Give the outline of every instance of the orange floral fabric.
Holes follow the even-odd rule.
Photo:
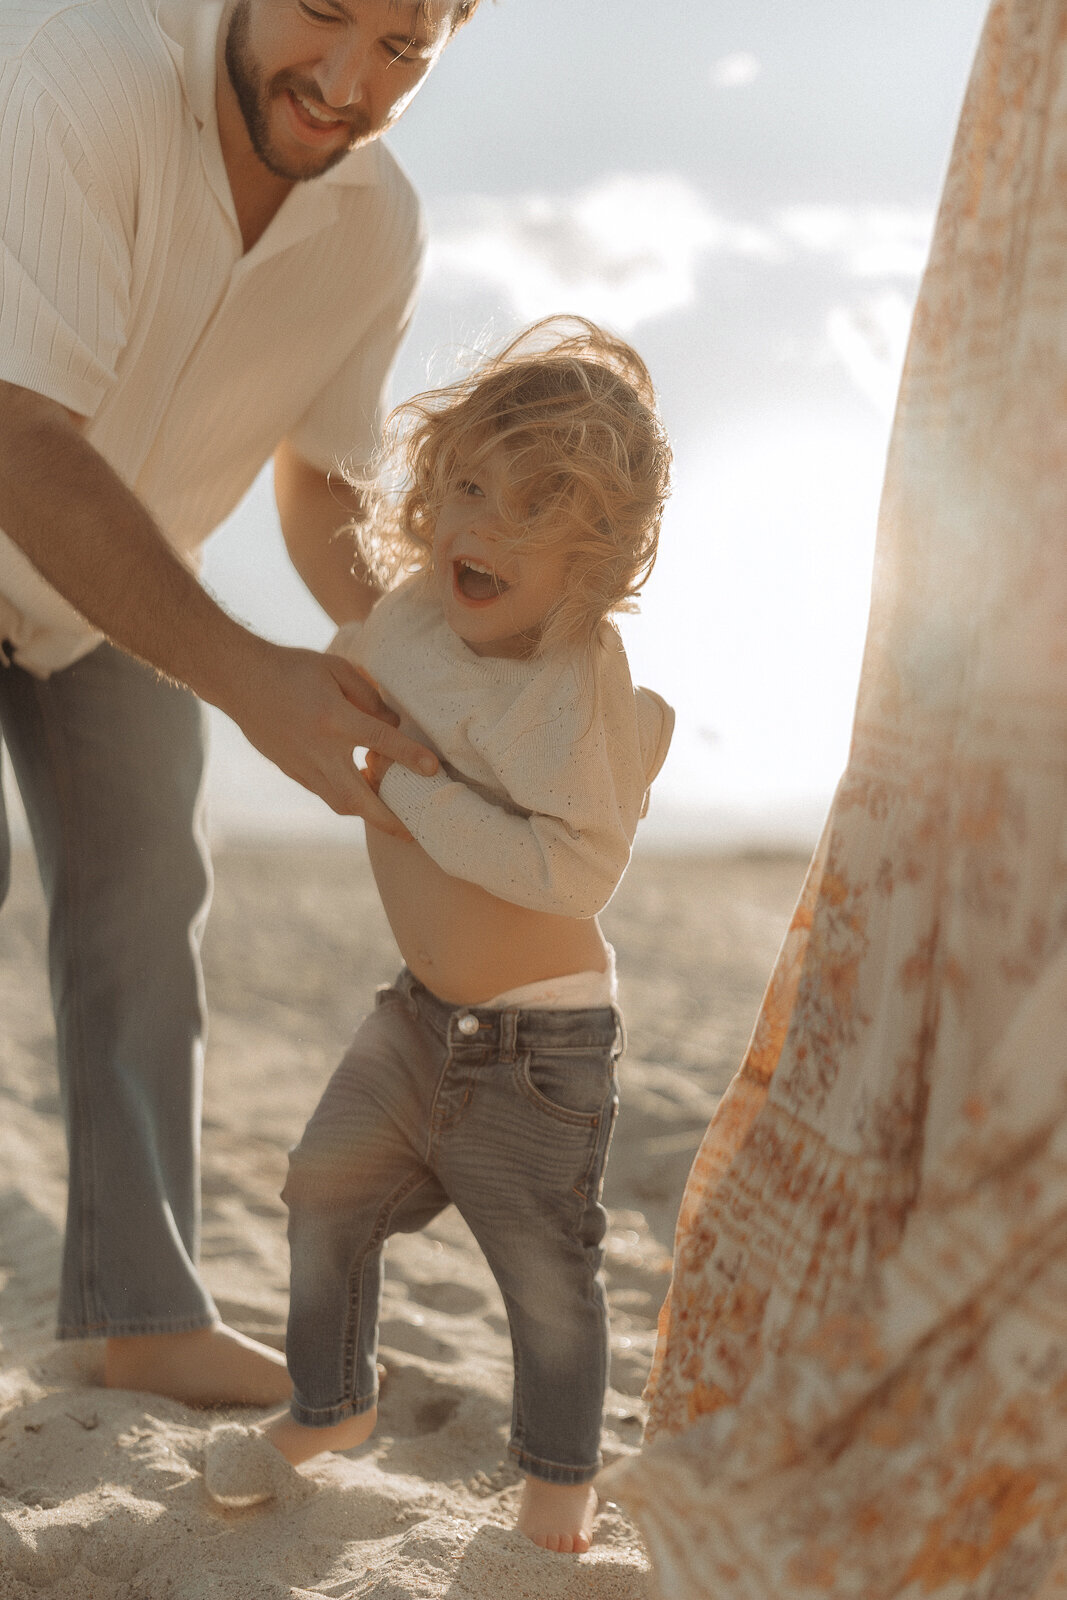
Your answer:
[[[723,1099],[694,1164],[679,1220],[674,1273],[648,1392],[651,1419],[643,1455],[612,1474],[611,1489],[643,1526],[662,1593],[672,1600],[869,1600],[936,1595],[947,1600],[1067,1599],[1067,0],[995,0],[965,102],[905,367],[880,516],[872,610],[850,759],[740,1071]]]

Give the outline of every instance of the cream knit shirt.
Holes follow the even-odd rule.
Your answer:
[[[591,918],[608,902],[623,874],[652,780],[664,762],[673,729],[674,712],[656,693],[633,687],[622,643],[613,624],[601,623],[590,658],[568,651],[523,661],[478,656],[448,627],[427,581],[418,575],[381,597],[366,622],[346,624],[330,647],[372,676],[406,732],[436,750],[443,768],[427,779],[394,762],[382,782],[380,795],[438,866],[514,904],[569,917]]]

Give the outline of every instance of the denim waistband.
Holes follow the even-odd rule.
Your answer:
[[[620,1052],[625,1042],[621,1015],[614,1006],[577,1009],[533,1008],[487,1008],[474,1005],[456,1005],[440,999],[405,967],[391,988],[406,1000],[413,1012],[451,1048],[474,1048],[507,1060],[517,1051],[616,1047]]]

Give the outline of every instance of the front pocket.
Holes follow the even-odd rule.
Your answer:
[[[595,1129],[614,1090],[614,1069],[607,1049],[601,1054],[592,1054],[586,1050],[568,1052],[532,1051],[518,1056],[515,1069],[517,1082],[522,1093],[548,1115],[573,1126]]]

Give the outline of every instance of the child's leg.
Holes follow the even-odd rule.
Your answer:
[[[376,1358],[382,1246],[389,1233],[421,1227],[448,1204],[448,1198],[422,1160],[441,1056],[400,993],[389,989],[361,1026],[292,1154],[284,1196],[290,1210],[291,1296],[286,1352],[294,1390],[290,1410],[253,1429],[231,1425],[215,1431],[205,1451],[205,1476],[209,1492],[224,1505],[248,1505],[291,1490],[299,1481],[288,1470],[324,1451],[351,1449],[368,1439],[376,1422],[377,1377]]]
[[[526,1478],[519,1528],[548,1549],[579,1552],[588,1548],[596,1498],[591,1482],[600,1466],[599,1443],[608,1358],[606,1302],[599,1273],[606,1220],[599,1198],[616,1103],[614,1076],[616,1037],[612,1012],[598,1009],[586,1012],[503,1012],[485,1028],[498,1031],[499,1056],[476,1075],[476,1088],[463,1116],[435,1145],[437,1170],[480,1244],[501,1288],[509,1319],[516,1365],[511,1450]]]
[[[286,1352],[294,1387],[290,1416],[271,1430],[289,1460],[305,1459],[323,1449],[349,1448],[370,1434],[362,1419],[374,1410],[377,1394],[376,1352],[383,1243],[390,1232],[422,1226],[449,1202],[422,1158],[438,1068],[434,1047],[397,991],[384,991],[374,1012],[363,1022],[291,1156],[284,1198],[289,1208],[291,1295]]]
[[[526,1478],[518,1519],[519,1529],[548,1550],[579,1553],[589,1548],[597,1498],[591,1481],[600,1467],[599,1445],[609,1357],[607,1308],[598,1269],[605,1218],[600,1206],[591,1203],[577,1229],[585,1239],[575,1247],[571,1222],[550,1214],[551,1196],[538,1201],[530,1196],[531,1214],[520,1220],[501,1209],[498,1229],[484,1229],[468,1216],[502,1292],[509,1321],[515,1365],[511,1451]]]

